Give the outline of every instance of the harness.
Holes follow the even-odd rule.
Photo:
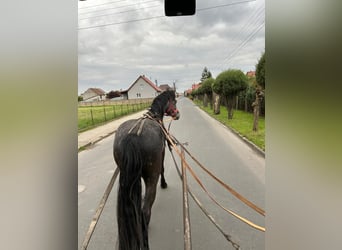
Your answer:
[[[128,133],[128,134],[132,134],[134,130],[138,127],[138,130],[135,132],[139,137],[141,133],[146,119],[149,119],[157,122],[157,123],[162,125],[163,129],[165,129],[162,119],[162,115],[158,113],[154,113],[150,110],[144,114],[143,115],[143,116],[136,121],[136,122],[131,128]],[[167,114],[172,116],[174,113],[178,111],[173,104],[172,101],[168,100],[167,105],[166,103],[167,108],[165,112]]]
[[[238,199],[263,216],[265,216],[265,211],[254,204],[240,194],[217,177],[206,168],[193,156],[190,153],[180,142],[165,129],[163,122],[158,116],[155,116],[149,111],[137,120],[131,128],[128,133],[132,134],[137,127],[136,135],[140,136],[146,119],[154,120],[161,128],[166,140],[168,143],[170,151],[178,173],[183,183],[183,203],[185,207],[184,210],[188,209],[188,204],[187,197],[184,196],[188,192],[202,211],[223,235],[232,245],[234,249],[239,250],[240,246],[232,240],[232,236],[226,233],[219,224],[217,224],[212,215],[210,215],[200,202],[198,198],[192,192],[189,188],[186,179],[185,171],[188,170],[204,191],[214,203],[230,214],[252,227],[260,231],[265,232],[265,228],[257,225],[221,205],[211,194],[205,187],[193,170],[189,165],[185,159],[184,151],[195,161],[195,163],[228,191]],[[103,196],[90,225],[82,245],[82,250],[86,250],[88,246],[91,237],[93,233],[115,181],[119,173],[119,168],[116,168],[111,180]],[[184,242],[186,243],[187,249],[191,249],[190,226],[189,214],[184,215],[184,227],[186,227],[186,231],[184,233]],[[181,174],[173,153],[172,148],[180,157],[182,166],[183,174]],[[181,145],[181,153],[176,146],[177,145]]]
[[[132,134],[137,127],[139,129],[135,132],[139,137],[141,133],[146,120],[147,119],[149,119],[158,123],[158,124],[162,124],[163,128],[164,126],[164,125],[161,119],[158,119],[156,115],[154,115],[149,111],[145,113],[144,113],[142,117],[137,120],[128,132],[128,134]]]

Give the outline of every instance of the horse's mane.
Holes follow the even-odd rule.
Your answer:
[[[167,103],[170,99],[174,100],[175,98],[175,91],[169,89],[163,92],[154,99],[151,106],[149,110],[152,114],[158,118],[163,118],[164,112],[165,112],[165,108]]]

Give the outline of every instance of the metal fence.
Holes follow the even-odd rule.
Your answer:
[[[136,99],[134,100],[106,101],[100,102],[84,103],[80,103],[78,109],[78,131],[81,132],[88,129],[123,116],[140,111],[140,110],[147,109],[151,104],[153,99]]]
[[[87,106],[87,107],[92,106],[110,106],[115,105],[130,104],[128,105],[135,104],[140,104],[147,103],[151,104],[153,100],[153,98],[141,98],[137,99],[129,99],[113,100],[95,101],[89,102],[83,101],[79,102],[78,106],[80,107]]]

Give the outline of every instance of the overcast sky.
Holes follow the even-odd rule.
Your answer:
[[[141,74],[149,77],[154,83],[157,79],[158,85],[167,83],[171,86],[175,81],[178,93],[190,88],[192,84],[199,82],[204,67],[208,67],[214,78],[221,72],[229,68],[239,69],[244,72],[255,70],[255,66],[265,48],[265,0],[213,0],[209,1],[201,0],[196,1],[196,15],[180,17],[164,17],[164,0],[88,0],[79,2],[78,59],[78,94],[82,93],[90,87],[100,88],[107,92],[114,90],[127,89]]]

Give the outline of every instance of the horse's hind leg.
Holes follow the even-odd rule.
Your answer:
[[[143,208],[143,212],[145,220],[146,225],[149,225],[150,220],[151,216],[151,209],[154,202],[155,201],[158,178],[144,178],[145,184],[145,194]]]
[[[164,173],[164,161],[165,151],[165,147],[162,153],[162,159],[161,174],[161,188],[165,189],[166,187],[167,189],[167,184],[165,180]]]

